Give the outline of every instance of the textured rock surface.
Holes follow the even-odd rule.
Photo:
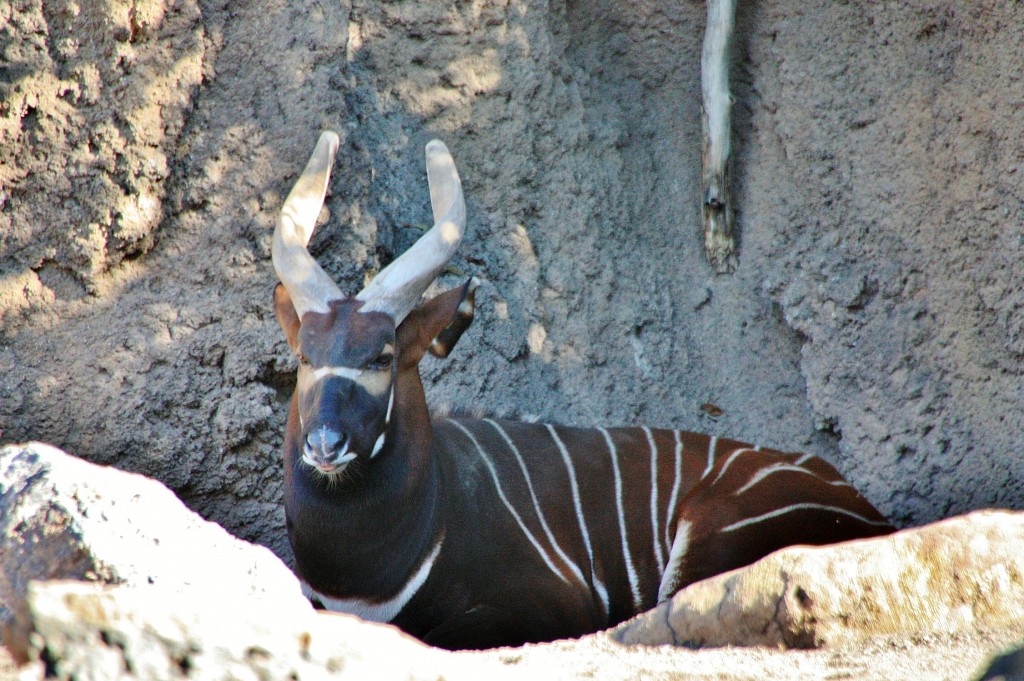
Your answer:
[[[17,0],[0,4],[0,440],[44,439],[92,460],[155,476],[206,517],[287,557],[280,500],[279,444],[294,365],[271,314],[269,240],[275,213],[322,126],[344,133],[316,254],[349,292],[414,239],[429,213],[420,160],[422,144],[436,134],[449,142],[465,181],[470,217],[467,242],[454,267],[483,277],[477,321],[451,360],[426,366],[427,389],[434,402],[523,413],[580,425],[640,422],[710,431],[828,456],[875,504],[899,523],[922,523],[980,507],[1024,507],[1023,382],[1024,121],[1019,64],[1024,63],[1024,3],[923,0],[889,3],[770,0],[741,4],[737,27],[734,192],[740,236],[740,267],[732,277],[714,277],[702,260],[699,226],[699,49],[705,4],[675,0],[614,1],[476,0],[470,3],[345,1],[307,6],[276,0],[256,4],[181,0]],[[938,669],[874,676],[849,656],[841,661],[851,678],[943,677]],[[795,657],[746,678],[785,677]],[[705,669],[707,655],[660,668]],[[723,408],[716,421],[699,408],[706,401]]]
[[[311,610],[290,570],[268,549],[237,540],[220,527],[189,511],[175,495],[159,482],[137,475],[85,462],[46,445],[32,444],[0,448],[0,600],[16,614],[24,615],[26,594],[30,580],[75,579],[156,587],[189,603],[257,599],[284,613]]]
[[[88,584],[47,583],[33,586],[31,602],[40,637],[35,639],[46,661],[21,669],[21,681],[43,677],[103,681],[114,679],[222,678],[525,679],[606,679],[612,681],[659,679],[686,681],[705,679],[802,681],[808,679],[842,678],[858,681],[919,681],[923,679],[974,680],[992,650],[1006,645],[1013,638],[992,635],[940,636],[879,640],[812,651],[744,647],[695,650],[673,647],[623,646],[604,634],[578,640],[477,653],[453,653],[428,649],[388,627],[363,623],[348,617],[312,613],[284,617],[256,601],[226,603],[229,607],[165,598],[157,588],[102,587]]]
[[[197,679],[438,679],[438,669],[445,668],[445,678],[506,678],[494,664],[485,675],[462,673],[457,658],[441,664],[442,652],[427,647],[389,627],[366,624],[352,617],[276,611],[271,603],[260,599],[227,599],[218,602],[185,600],[160,588],[102,587],[86,584],[53,582],[34,586],[29,600],[39,649],[51,678],[108,681],[121,678],[148,679],[192,678]]]
[[[759,645],[794,647],[841,646],[882,637],[918,638],[939,635],[960,635],[989,630],[1017,630],[1024,636],[1024,558],[1019,549],[1024,540],[1024,514],[982,511],[885,537],[820,548],[794,547],[776,553],[748,567],[694,584],[648,613],[623,624],[611,635],[625,644],[669,644],[702,646]]]
[[[0,435],[9,441],[44,439],[95,461],[155,475],[206,516],[287,556],[281,528],[279,446],[293,364],[272,316],[268,244],[276,210],[323,126],[338,129],[344,137],[315,254],[349,291],[413,240],[429,213],[420,150],[430,135],[446,139],[465,179],[471,224],[457,269],[484,277],[476,324],[451,360],[427,366],[428,390],[434,402],[524,413],[575,424],[645,423],[711,431],[829,456],[880,508],[901,523],[919,523],[984,506],[1019,506],[1024,502],[1021,401],[1024,312],[1019,261],[1024,242],[1024,129],[1017,64],[1024,62],[1024,4],[922,0],[898,4],[770,0],[740,7],[735,65],[735,192],[741,236],[740,268],[732,277],[714,277],[702,260],[699,227],[699,49],[704,3],[652,0],[637,3],[480,0],[467,4],[346,1],[309,7],[278,1],[256,5],[170,0],[47,2],[20,0],[0,6]],[[716,422],[699,408],[707,401],[725,410]]]
[[[0,318],[36,305],[49,306],[60,300],[75,300],[104,291],[103,275],[126,259],[150,250],[163,215],[167,184],[173,165],[173,147],[184,128],[208,58],[198,1],[65,1],[17,0],[0,6],[0,48],[3,52],[0,86],[0,245],[6,275],[13,277],[0,293]]]

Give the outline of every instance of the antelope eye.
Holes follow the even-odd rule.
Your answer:
[[[384,351],[368,364],[368,368],[376,370],[384,370],[390,368],[394,357],[393,353],[389,351]]]

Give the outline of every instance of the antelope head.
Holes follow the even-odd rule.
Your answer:
[[[306,249],[324,200],[333,161],[339,142],[335,132],[323,132],[308,164],[283,205],[272,241],[272,260],[280,282],[274,293],[275,315],[299,361],[294,408],[289,420],[288,437],[298,437],[303,462],[326,476],[339,474],[355,461],[368,462],[385,451],[391,433],[397,386],[403,375],[412,373],[424,414],[426,409],[417,366],[426,349],[444,357],[472,319],[475,279],[415,309],[420,297],[454,254],[465,230],[465,208],[459,176],[445,144],[434,139],[426,147],[426,162],[434,226],[409,249],[386,267],[357,295],[348,298]]]

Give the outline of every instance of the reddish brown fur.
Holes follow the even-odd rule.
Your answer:
[[[286,514],[299,577],[321,596],[372,609],[398,597],[431,552],[442,542],[426,579],[390,621],[432,644],[453,648],[477,648],[580,635],[616,623],[656,603],[670,555],[680,521],[687,524],[689,542],[674,582],[677,586],[751,562],[788,543],[829,543],[891,530],[879,513],[850,487],[829,484],[842,478],[824,461],[811,457],[802,464],[809,473],[776,473],[741,495],[734,494],[765,466],[796,463],[800,455],[769,451],[743,453],[722,473],[732,452],[747,445],[725,440],[714,441],[704,434],[650,430],[658,454],[654,469],[647,433],[641,428],[610,428],[611,449],[603,431],[506,421],[430,418],[417,365],[428,348],[447,355],[471,320],[458,306],[473,299],[470,283],[435,298],[409,314],[397,330],[387,320],[343,308],[351,301],[332,302],[330,315],[298,320],[281,290],[274,295],[278,317],[293,348],[304,355],[316,343],[311,362],[366,361],[390,333],[395,338],[394,409],[379,456],[370,457],[364,447],[338,478],[327,481],[302,462],[301,395],[293,399],[285,441]],[[379,435],[386,398],[371,399],[340,379],[330,379],[355,400],[337,408],[366,411],[367,432],[354,439],[365,444]],[[844,512],[799,511],[728,533],[720,531],[728,524],[804,501],[838,507]],[[615,468],[619,473],[621,497],[616,493]],[[343,319],[354,321],[341,329],[334,326]],[[677,482],[676,438],[680,441]],[[564,457],[552,433],[565,445]]]

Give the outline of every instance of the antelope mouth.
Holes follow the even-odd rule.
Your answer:
[[[305,462],[321,474],[332,475],[340,473],[346,468],[348,464],[356,458],[356,454],[350,453],[335,461],[331,462],[316,462],[304,457]]]
[[[305,463],[319,472],[323,474],[335,474],[339,473],[351,462],[358,457],[354,452],[348,452],[346,446],[346,452],[338,456],[329,458],[322,456],[310,449],[304,450],[302,458]]]

